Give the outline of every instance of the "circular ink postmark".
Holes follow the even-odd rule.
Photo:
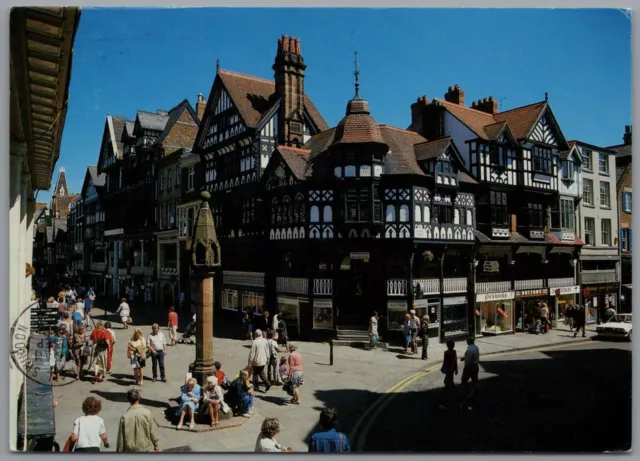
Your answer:
[[[15,367],[27,378],[39,384],[45,385],[62,386],[70,384],[77,381],[77,373],[75,359],[70,343],[68,346],[69,352],[66,357],[54,356],[55,366],[59,371],[60,379],[51,381],[51,344],[55,340],[57,320],[53,321],[54,316],[50,312],[51,308],[45,308],[35,305],[31,305],[23,310],[11,327],[10,336],[11,345],[10,350],[11,360],[10,365]],[[43,323],[30,330],[25,324],[32,325],[32,318],[34,314],[41,317],[45,316],[52,319],[50,325],[42,327]],[[79,359],[84,361],[83,370],[92,370],[94,359],[92,351],[88,351],[88,355],[83,355],[82,348],[79,352]],[[95,322],[91,316],[85,314],[83,325],[85,329],[85,335],[87,342],[95,326]],[[73,331],[67,336],[67,340],[73,339]],[[32,308],[38,310],[32,315]],[[55,315],[56,319],[58,315],[57,309]]]

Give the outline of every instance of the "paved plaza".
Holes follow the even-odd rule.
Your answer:
[[[157,427],[161,449],[169,449],[187,446],[194,451],[253,451],[262,420],[268,416],[280,418],[283,429],[277,438],[284,446],[290,446],[296,451],[307,451],[307,439],[317,428],[319,410],[330,405],[339,411],[340,429],[349,434],[360,414],[372,403],[371,398],[383,392],[405,377],[440,362],[446,346],[432,342],[429,351],[429,360],[423,361],[417,356],[404,356],[400,347],[371,351],[343,346],[334,348],[334,366],[329,365],[329,344],[298,342],[304,365],[305,383],[301,390],[301,405],[286,404],[290,397],[279,387],[273,386],[268,393],[256,392],[254,416],[240,426],[209,431],[194,432]],[[74,419],[81,414],[81,403],[88,395],[103,399],[103,409],[100,415],[104,418],[109,438],[113,443],[107,451],[115,450],[118,420],[127,409],[126,390],[134,386],[132,371],[126,356],[126,345],[134,329],[123,330],[115,315],[109,315],[117,337],[112,372],[103,383],[93,384],[89,381],[77,381],[54,387],[54,396],[58,403],[56,410],[56,440],[62,446],[71,431]],[[195,359],[195,345],[178,345],[168,348],[166,363],[168,383],[151,382],[151,360],[145,369],[145,381],[141,391],[144,405],[151,409],[156,419],[161,421],[167,408],[174,405],[190,363]],[[477,338],[477,343],[483,355],[566,343],[575,341],[567,328],[558,328],[545,335],[533,335],[526,333],[506,336]],[[214,337],[214,358],[222,363],[223,369],[230,377],[246,364],[251,341]],[[460,355],[465,348],[463,341],[455,345]],[[151,331],[150,325],[141,325],[145,336]],[[594,336],[593,327],[586,332],[589,339]],[[98,318],[103,319],[101,310],[96,312]],[[366,390],[371,392],[347,392],[355,390]]]

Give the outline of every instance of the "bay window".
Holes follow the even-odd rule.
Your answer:
[[[570,230],[574,230],[574,206],[573,199],[560,199],[560,205],[561,229]]]
[[[538,146],[534,146],[533,151],[533,163],[534,171],[538,173],[547,174],[552,174],[552,158],[551,149],[544,147]]]

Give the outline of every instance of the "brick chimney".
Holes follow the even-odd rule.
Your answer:
[[[448,92],[444,96],[445,100],[448,102],[459,105],[464,106],[464,92],[457,83],[456,85],[448,88]]]
[[[626,127],[625,125],[625,132],[623,136],[624,145],[631,145],[632,143],[632,133],[631,129],[632,127],[631,125],[627,125]]]
[[[430,103],[429,99],[426,95],[418,98],[416,102],[411,105],[411,119],[412,125],[421,118],[422,108]]]
[[[499,103],[491,95],[489,98],[485,98],[472,103],[472,108],[492,115],[498,113]]]
[[[196,112],[198,116],[198,118],[202,121],[204,114],[206,106],[206,99],[201,92],[197,95]]]
[[[280,101],[278,117],[278,144],[301,147],[303,143],[303,133],[302,128],[304,123],[303,119],[304,109],[304,79],[306,66],[301,53],[300,39],[284,35],[278,39],[277,52],[273,69],[275,73],[275,92]]]

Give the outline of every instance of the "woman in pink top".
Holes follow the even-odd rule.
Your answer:
[[[297,346],[294,344],[289,344],[290,351],[289,360],[288,358],[289,366],[289,379],[291,380],[293,389],[293,397],[290,403],[296,404],[300,404],[299,388],[301,384],[303,375],[303,368],[301,355],[297,350]]]

